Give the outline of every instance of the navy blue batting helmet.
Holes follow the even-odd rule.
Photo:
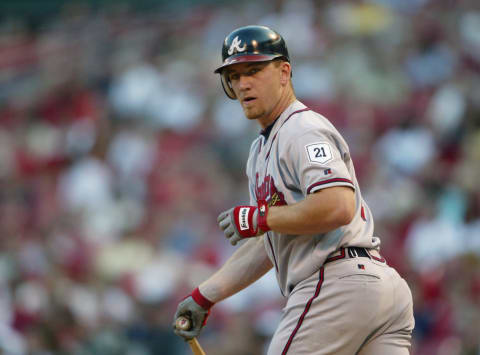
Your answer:
[[[223,88],[228,97],[236,100],[236,96],[227,78],[223,73],[223,69],[234,64],[246,62],[263,62],[281,58],[290,63],[288,51],[284,40],[280,34],[265,26],[252,25],[239,28],[233,31],[225,38],[222,48],[222,57],[223,63],[213,72],[221,74],[221,80]]]

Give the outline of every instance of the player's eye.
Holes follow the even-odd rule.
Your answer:
[[[251,68],[247,73],[248,76],[250,76],[254,75],[260,71],[261,69],[257,67],[253,67],[255,68]]]
[[[228,77],[230,81],[239,80],[240,74],[238,73],[229,73]]]

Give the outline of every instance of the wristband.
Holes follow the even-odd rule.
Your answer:
[[[267,218],[269,207],[268,208],[268,203],[264,200],[259,200],[258,203],[258,227],[261,231],[266,232],[271,230],[267,223]]]
[[[192,292],[191,296],[196,303],[200,306],[206,310],[208,310],[215,304],[203,296],[200,292],[198,287]]]

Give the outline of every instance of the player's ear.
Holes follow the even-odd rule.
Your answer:
[[[290,63],[286,62],[287,61],[282,61],[280,65],[280,81],[282,85],[287,85],[289,81],[290,77],[291,69]]]

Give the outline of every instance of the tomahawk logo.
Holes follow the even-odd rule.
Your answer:
[[[240,41],[237,35],[233,40],[229,48],[228,53],[230,55],[231,55],[235,52],[241,52],[245,51],[246,47],[246,44],[243,45],[243,47],[240,47],[241,43],[241,39]]]
[[[265,176],[263,181],[260,185],[259,175],[260,174],[256,173],[256,184],[255,188],[256,196],[257,201],[262,200],[266,200],[269,206],[281,206],[287,204],[285,200],[284,194],[277,189],[275,185],[274,179],[269,175]]]

